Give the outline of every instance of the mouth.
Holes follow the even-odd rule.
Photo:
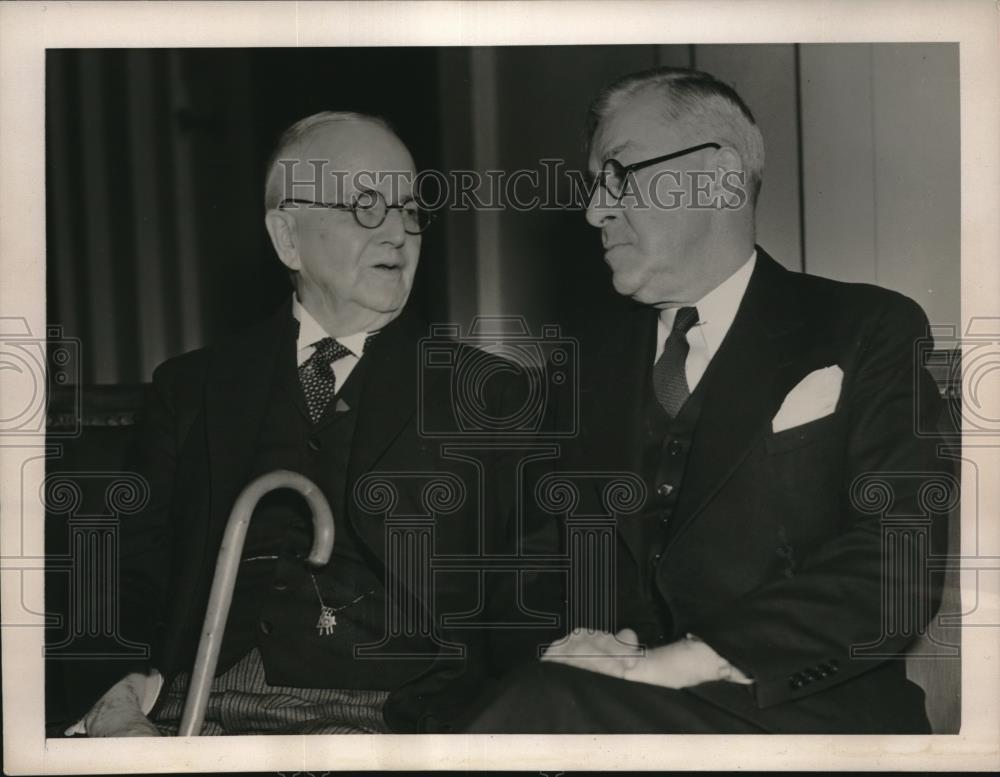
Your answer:
[[[602,244],[605,251],[609,252],[614,249],[627,244],[628,240],[620,240],[616,241],[606,233],[602,233]]]
[[[397,272],[402,270],[403,266],[401,263],[385,262],[387,263],[379,263],[371,266],[372,268],[378,270],[386,272]]]

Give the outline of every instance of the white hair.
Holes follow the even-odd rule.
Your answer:
[[[604,89],[591,104],[587,120],[587,139],[590,144],[599,123],[625,101],[639,92],[649,89],[663,96],[664,120],[672,122],[679,122],[711,134],[704,142],[715,140],[736,150],[744,166],[751,205],[755,206],[762,182],[765,155],[763,137],[750,110],[733,88],[707,73],[695,70],[669,67],[659,67],[625,76]]]

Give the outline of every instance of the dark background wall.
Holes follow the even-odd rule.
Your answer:
[[[540,169],[540,159],[565,159],[567,169],[585,167],[582,122],[592,94],[618,75],[659,64],[702,67],[735,86],[751,106],[764,133],[768,159],[758,212],[759,242],[789,268],[896,288],[921,302],[935,324],[959,323],[959,179],[958,46],[951,44],[771,44],[733,45],[239,49],[48,50],[46,65],[46,176],[48,320],[82,342],[82,382],[89,384],[145,382],[163,359],[200,346],[264,315],[289,293],[288,281],[268,243],[262,217],[262,167],[280,130],[299,118],[323,109],[351,109],[382,114],[396,126],[422,169]],[[412,300],[430,320],[469,323],[476,313],[524,316],[533,329],[560,316],[560,308],[614,303],[597,236],[578,210],[446,212],[426,235]]]

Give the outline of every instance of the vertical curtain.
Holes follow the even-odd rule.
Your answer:
[[[227,68],[205,68],[194,51],[150,49],[142,50],[49,50],[47,60],[46,172],[47,216],[47,315],[49,324],[62,326],[65,335],[81,340],[81,381],[86,384],[135,383],[149,380],[155,366],[166,358],[206,343],[220,316],[206,316],[206,305],[226,258],[220,256],[220,237],[212,226],[215,219],[241,207],[257,215],[253,150],[244,122],[250,120],[248,77],[240,77],[245,62],[238,57],[226,58]],[[226,238],[230,251],[253,252],[254,231]]]

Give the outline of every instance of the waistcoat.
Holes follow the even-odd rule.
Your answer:
[[[640,473],[647,490],[646,504],[638,514],[619,517],[617,629],[628,626],[636,631],[642,643],[651,646],[664,644],[677,638],[669,611],[655,583],[654,577],[664,549],[671,537],[676,509],[702,404],[704,381],[700,382],[674,419],[670,419],[654,395],[651,373],[647,373],[642,414]]]
[[[363,357],[316,424],[309,418],[294,362],[285,363],[275,381],[246,482],[277,467],[300,472],[317,484],[330,503],[335,522],[335,542],[330,562],[320,570],[309,570],[304,561],[312,542],[312,525],[306,503],[298,494],[286,490],[272,492],[259,502],[250,524],[216,673],[222,673],[256,645],[260,651],[270,686],[392,689],[427,669],[428,659],[388,659],[354,658],[355,646],[379,642],[386,632],[386,618],[407,602],[387,602],[382,560],[360,539],[349,517],[350,495],[346,479],[352,442],[363,391],[366,364]],[[322,605],[334,609],[335,625],[330,633],[321,633],[318,623]]]

